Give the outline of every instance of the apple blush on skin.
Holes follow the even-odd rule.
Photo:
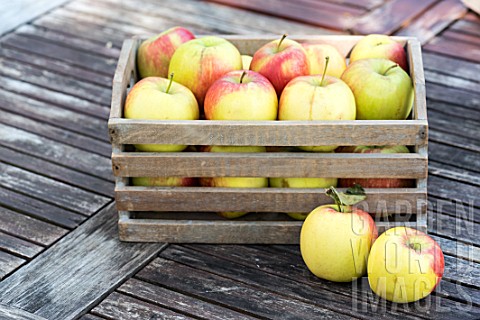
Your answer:
[[[309,65],[306,51],[299,42],[285,38],[288,36],[284,34],[281,39],[272,41],[266,44],[256,51],[250,65],[250,69],[263,75],[271,82],[275,89],[279,97],[282,91],[289,81],[297,77],[309,74]]]
[[[176,49],[182,44],[196,37],[187,29],[180,27],[174,27],[165,31],[142,42],[139,47],[137,53],[137,65],[140,77],[140,78],[144,78],[152,76],[167,78],[168,76],[169,63]]]
[[[389,301],[400,303],[407,303],[419,300],[427,296],[433,291],[440,281],[443,275],[444,269],[444,256],[440,247],[433,239],[423,232],[407,227],[397,227],[389,229],[382,234],[372,246],[368,262],[368,279],[371,289],[379,296]]]
[[[229,72],[214,82],[207,92],[204,103],[205,118],[209,120],[276,120],[278,111],[278,99],[274,88],[267,78],[256,72],[244,70]]]

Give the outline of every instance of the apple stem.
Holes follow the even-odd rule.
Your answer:
[[[399,65],[397,64],[393,64],[395,65],[390,66],[384,73],[383,75],[385,76],[390,70],[394,68],[399,67]]]
[[[247,73],[246,71],[243,71],[242,75],[241,75],[239,83],[241,84],[244,78]]]
[[[325,65],[322,76],[320,84],[321,87],[323,84],[323,83],[326,73],[329,62],[329,56],[326,56],[325,59]]]
[[[168,94],[173,81],[174,74],[173,71],[170,75],[170,80],[166,90],[167,95]]]
[[[277,46],[277,51],[281,50],[280,49],[280,47],[283,41],[288,35],[289,34],[284,33]]]
[[[419,243],[409,243],[409,247],[418,253],[422,252],[421,251],[421,244]]]
[[[332,186],[327,189],[326,190],[326,194],[332,198],[333,198],[338,208],[338,212],[343,212],[343,204],[341,200],[337,190]]]

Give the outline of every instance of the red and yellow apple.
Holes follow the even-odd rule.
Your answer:
[[[266,44],[256,51],[251,62],[250,67],[251,70],[258,72],[265,76],[273,85],[279,97],[283,89],[289,81],[296,77],[309,74],[309,66],[306,52],[301,44],[293,40],[284,38],[288,35],[284,35],[281,39],[272,41]]]
[[[140,77],[143,78],[153,76],[167,78],[170,60],[176,49],[182,44],[196,37],[187,29],[180,27],[174,27],[165,31],[142,42],[139,47],[137,53],[137,65]]]
[[[355,99],[353,94],[349,87],[341,80],[335,77],[320,75],[312,75],[308,76],[301,76],[290,81],[283,91],[279,104],[278,120],[355,120],[356,114]],[[300,149],[308,151],[321,152],[327,152],[332,151],[339,146],[301,146]]]
[[[302,257],[309,270],[316,276],[327,280],[339,282],[350,282],[364,275],[367,270],[367,261],[371,246],[377,236],[377,229],[374,221],[369,213],[349,206],[329,205],[323,205],[315,209],[307,216],[301,230],[300,239],[300,249]]]
[[[148,77],[143,79],[136,83],[130,91],[126,99],[124,110],[124,117],[130,119],[161,120],[197,120],[199,117],[199,110],[197,102],[194,96],[190,90],[181,84],[172,81],[173,75],[170,80],[158,77]],[[183,145],[138,144],[135,146],[137,150],[149,152],[176,152],[184,150],[187,146]]]
[[[406,227],[395,227],[387,230],[381,235],[372,246],[368,260],[368,278],[371,289],[379,296],[390,301],[398,303],[406,303],[416,301],[427,296],[433,291],[440,281],[443,275],[444,269],[444,257],[441,248],[431,237],[420,231]]]
[[[193,178],[183,177],[135,177],[131,178],[133,186],[167,186],[165,187],[172,186],[195,186],[197,183],[197,179]]]
[[[230,42],[222,38],[214,36],[209,36],[189,41],[178,47],[172,57],[169,67],[169,73],[175,73],[175,80],[191,90],[195,96],[200,106],[202,106],[207,91],[211,84],[226,73],[235,70],[242,70],[242,58],[237,48]]]
[[[269,183],[270,187],[279,188],[320,188],[324,189],[332,186],[337,187],[337,178],[269,178]],[[299,212],[286,213],[292,218],[298,220],[305,220],[305,219],[309,213]]]
[[[363,59],[354,62],[349,65],[343,74],[341,78],[351,89],[355,97],[357,113],[357,119],[362,120],[403,120],[407,118],[412,108],[414,95],[412,80],[406,72],[395,63],[386,59]]]
[[[402,45],[387,35],[375,34],[370,34],[359,40],[350,53],[350,63],[363,59],[376,58],[384,58],[392,61],[398,64],[404,71],[408,72],[407,55]]]
[[[365,188],[404,188],[413,187],[415,184],[415,180],[409,179],[383,178],[340,178],[338,181],[338,187],[351,187],[358,183]],[[337,149],[336,152],[343,153],[381,153],[385,154],[406,153],[410,152],[406,146],[351,146],[347,147],[342,147]]]
[[[213,177],[211,178],[200,178],[200,185],[207,187],[241,188],[264,188],[268,187],[268,179],[261,177]],[[253,152],[266,152],[266,148],[261,146],[208,146],[201,150],[205,152],[219,152],[223,153],[236,152],[244,152],[248,153]],[[238,218],[248,213],[246,212],[220,212],[219,215],[229,219]]]
[[[322,74],[325,67],[325,58],[329,56],[329,66],[325,74],[335,77],[340,78],[342,74],[346,68],[346,63],[345,59],[335,47],[327,44],[303,43],[302,45],[306,51],[309,62],[309,74],[313,75],[318,74]]]
[[[209,120],[276,120],[278,111],[278,99],[275,90],[267,78],[254,71],[241,70],[239,71],[232,71],[226,74],[213,83],[207,92],[204,103],[205,118]]]

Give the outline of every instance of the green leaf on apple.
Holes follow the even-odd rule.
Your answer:
[[[338,212],[344,212],[343,209],[346,206],[351,206],[356,204],[366,199],[366,195],[364,190],[362,186],[358,184],[353,185],[355,186],[348,188],[345,193],[343,192],[339,192],[332,186],[326,190],[326,194],[332,198],[335,202],[338,207]]]

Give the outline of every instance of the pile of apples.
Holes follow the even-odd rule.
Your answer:
[[[233,44],[223,38],[212,36],[197,38],[185,28],[175,27],[144,41],[137,50],[137,66],[141,80],[134,85],[127,97],[124,110],[124,118],[168,120],[280,120],[405,120],[411,112],[414,95],[405,51],[402,45],[386,35],[371,35],[363,37],[350,52],[348,66],[344,56],[332,45],[313,43],[299,43],[284,36],[259,48],[252,57],[241,54]],[[194,178],[160,177],[132,177],[133,185],[154,186],[192,186],[198,183],[202,186],[248,188],[280,187],[301,188],[327,188],[337,204],[318,207],[309,214],[289,213],[294,219],[305,220],[301,233],[300,245],[302,256],[307,266],[316,276],[333,281],[351,281],[367,273],[372,291],[393,302],[409,302],[423,298],[433,290],[442,277],[444,265],[443,255],[437,243],[426,234],[410,228],[392,228],[377,238],[377,229],[371,215],[351,206],[364,198],[352,192],[348,195],[336,192],[333,186],[355,187],[357,183],[369,188],[410,187],[413,181],[397,179],[357,179],[230,177]],[[348,147],[319,145],[298,147],[302,151],[313,152],[385,153],[409,153],[406,146],[364,146]],[[204,146],[199,149],[204,152],[245,152],[292,151],[291,148],[255,146]],[[154,152],[178,152],[195,147],[180,145],[136,144],[137,151]],[[241,217],[246,212],[221,212],[222,217],[231,218]]]

